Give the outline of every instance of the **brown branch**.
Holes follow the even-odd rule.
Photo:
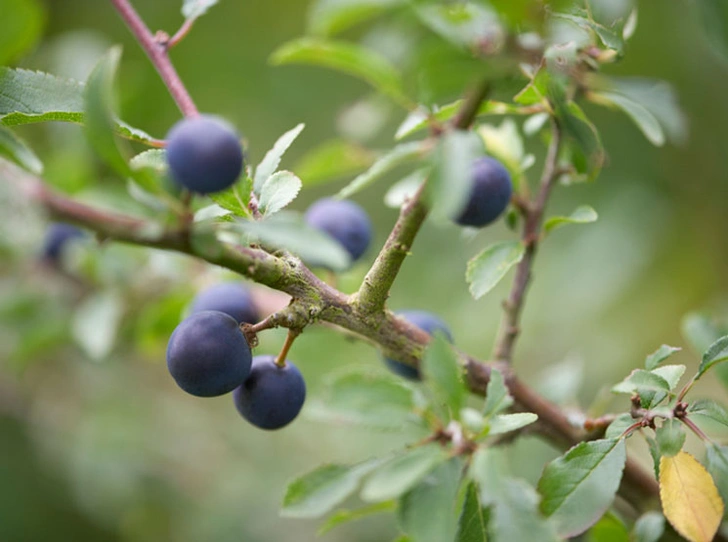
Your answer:
[[[504,313],[493,353],[494,359],[511,362],[515,343],[519,332],[519,322],[525,299],[527,289],[531,279],[533,264],[539,239],[545,208],[552,188],[558,176],[557,164],[562,135],[558,123],[553,120],[552,135],[544,165],[540,186],[540,190],[535,200],[530,204],[524,204],[522,210],[525,220],[522,236],[522,241],[525,245],[525,251],[522,259],[517,266],[515,278],[508,298],[504,302]]]
[[[156,39],[128,0],[111,0],[111,2],[124,20],[135,37],[147,54],[150,60],[157,70],[182,113],[186,116],[195,116],[199,114],[195,105],[170,60],[167,51],[167,46]]]

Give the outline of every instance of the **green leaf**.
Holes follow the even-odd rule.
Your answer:
[[[41,122],[56,121],[84,123],[84,83],[58,77],[41,72],[0,67],[0,125],[11,126]],[[120,136],[148,144],[154,140],[151,136],[116,119],[114,128]]]
[[[430,203],[432,216],[444,220],[449,220],[459,215],[465,206],[472,189],[472,164],[476,159],[484,154],[483,140],[473,131],[452,130],[439,138],[433,158],[433,171],[427,187],[427,192]]]
[[[263,185],[273,173],[277,170],[283,155],[305,127],[303,122],[281,136],[267,153],[255,171],[253,188],[256,195],[260,195]]]
[[[8,129],[0,126],[0,156],[6,156],[29,171],[38,175],[42,173],[43,169],[43,165],[40,160],[25,142]]]
[[[487,447],[479,447],[473,455],[468,474],[478,485],[480,499],[484,506],[490,506],[497,505],[505,491],[506,477],[508,470],[504,453],[502,448]]]
[[[108,356],[114,346],[124,308],[122,297],[115,291],[103,291],[86,298],[76,309],[72,317],[71,328],[74,339],[87,355],[94,360],[100,360]]]
[[[333,41],[315,38],[301,38],[289,42],[278,48],[271,56],[271,62],[276,65],[297,63],[319,65],[343,72],[364,80],[377,90],[402,105],[409,109],[413,105],[404,93],[400,76],[394,66],[385,58],[377,53],[354,44],[341,41]]]
[[[573,164],[579,173],[585,174],[590,181],[596,178],[604,163],[606,156],[601,140],[595,126],[586,116],[581,108],[574,102],[559,101],[556,105],[556,115],[560,120],[568,140],[573,143],[571,149],[573,155]]]
[[[709,45],[708,49],[719,56],[724,60],[728,57],[728,7],[722,2],[718,2],[711,0],[697,0],[691,3],[698,11],[703,26],[703,30],[700,34],[705,38]]]
[[[728,501],[728,446],[720,446],[709,441],[706,445],[706,467],[713,479],[724,503]]]
[[[85,123],[86,131],[90,144],[106,163],[123,176],[131,176],[132,172],[127,159],[116,141],[113,129],[114,123],[113,105],[114,99],[114,78],[121,56],[121,47],[113,47],[100,60],[90,75],[85,91],[85,108],[86,114]]]
[[[527,74],[530,78],[528,85],[521,90],[514,98],[514,102],[524,105],[536,105],[540,104],[545,107],[549,107],[547,97],[549,93],[549,88],[552,84],[552,79],[550,74],[543,61],[533,74]]]
[[[605,433],[605,438],[612,439],[621,437],[627,429],[633,425],[635,421],[630,414],[624,414],[620,415],[610,424]]]
[[[393,8],[404,4],[404,0],[315,0],[309,9],[308,28],[310,32],[317,35],[328,36],[339,33],[351,27],[375,17]]]
[[[311,186],[341,177],[356,173],[371,166],[376,158],[373,152],[357,144],[342,140],[334,139],[323,143],[305,154],[296,164],[293,169],[302,180],[305,186]]]
[[[620,32],[617,32],[595,21],[587,10],[580,8],[574,8],[572,13],[554,13],[554,17],[565,19],[573,23],[586,30],[594,32],[599,38],[602,43],[608,48],[615,50],[619,53],[623,52],[624,44],[624,40]]]
[[[290,483],[285,494],[281,511],[281,516],[296,518],[314,518],[322,516],[338,505],[357,489],[361,479],[378,466],[379,460],[370,460],[352,466],[336,465],[324,465]]]
[[[626,460],[626,452],[624,439],[602,439],[577,444],[564,455],[548,464],[545,468],[537,488],[542,496],[541,511],[556,522],[556,531],[562,536],[574,536],[583,532],[596,522],[612,504],[621,479]]]
[[[688,409],[691,419],[694,416],[698,416],[706,418],[718,423],[728,428],[728,412],[723,406],[711,399],[701,399],[689,405]]]
[[[505,276],[509,269],[521,261],[525,252],[525,246],[520,241],[505,241],[492,245],[470,260],[467,265],[466,280],[469,284],[470,293],[477,300],[490,291]]]
[[[611,513],[607,513],[595,524],[589,532],[586,542],[630,542],[629,534],[623,522]]]
[[[487,542],[488,511],[482,507],[479,498],[477,489],[474,483],[468,484],[462,510],[458,522],[458,531],[454,542]]]
[[[376,160],[369,169],[355,178],[337,194],[338,198],[345,199],[350,197],[371,184],[396,167],[406,163],[420,159],[426,154],[427,150],[422,141],[399,144]]]
[[[488,434],[488,436],[505,433],[518,430],[537,421],[538,417],[536,414],[523,412],[522,413],[504,414],[500,414],[493,417],[490,423]]]
[[[681,347],[675,347],[663,344],[654,352],[646,357],[645,362],[645,369],[650,370],[654,369],[663,361],[673,354],[681,350]]]
[[[703,374],[715,365],[721,362],[728,360],[728,335],[718,339],[704,352],[701,363],[699,367],[696,379],[700,378]]]
[[[681,451],[685,441],[686,435],[681,422],[676,419],[668,419],[663,421],[662,425],[656,430],[656,439],[661,454],[670,457],[674,456]]]
[[[668,394],[670,390],[670,385],[664,378],[654,373],[639,369],[635,369],[626,379],[612,388],[612,392],[626,394],[639,394],[644,408],[650,408],[656,405],[664,399]]]
[[[361,498],[368,502],[379,502],[397,498],[411,489],[439,465],[448,460],[448,455],[437,443],[415,448],[393,458],[377,468],[365,483],[361,492]]]
[[[661,377],[668,383],[671,391],[677,386],[686,369],[686,365],[667,365],[651,370],[652,373]]]
[[[449,341],[441,333],[435,333],[434,337],[428,347],[422,360],[422,369],[424,377],[428,385],[433,391],[437,402],[445,407],[451,417],[457,418],[467,399],[468,391],[463,379],[462,371],[455,353]]]
[[[339,525],[367,517],[374,514],[393,511],[396,509],[396,503],[393,501],[385,501],[387,502],[376,503],[363,507],[352,510],[339,510],[326,520],[317,533],[317,536],[322,536]]]
[[[389,207],[398,209],[407,201],[414,196],[430,174],[430,168],[422,168],[415,171],[405,177],[392,185],[385,195],[384,200],[385,204]]]
[[[508,388],[506,387],[502,373],[496,368],[491,369],[490,379],[487,385],[485,403],[483,413],[484,417],[490,417],[503,411],[513,404],[513,400],[509,393]]]
[[[707,350],[712,344],[720,338],[723,334],[713,321],[703,314],[697,313],[689,313],[683,319],[681,325],[682,334],[696,352],[701,354]]]
[[[347,252],[336,240],[324,233],[308,225],[301,216],[288,213],[279,213],[265,220],[259,221],[239,221],[228,227],[258,239],[260,243],[280,249],[288,250],[312,266],[318,266],[340,271],[347,269],[350,264],[350,258]]]
[[[544,225],[544,230],[547,234],[556,229],[566,224],[582,224],[595,222],[598,218],[597,212],[591,207],[587,205],[583,205],[574,210],[570,216],[557,216],[549,218]]]
[[[134,156],[129,163],[130,167],[135,170],[140,170],[146,168],[153,170],[159,175],[163,175],[167,173],[168,167],[166,156],[166,150],[162,149],[151,149],[142,152]]]
[[[630,118],[652,144],[658,147],[664,145],[666,138],[662,128],[658,120],[647,108],[625,96],[616,93],[608,92],[594,92],[592,96],[593,100],[598,103],[612,106],[620,109],[630,117]]]
[[[457,519],[455,505],[461,478],[462,464],[461,459],[456,457],[442,464],[428,475],[416,486],[409,492],[402,497],[398,514],[400,524],[404,532],[417,542],[444,542],[454,539],[457,526]]]
[[[46,17],[43,5],[36,0],[1,0],[0,5],[0,12],[2,12],[2,32],[0,32],[0,65],[4,65],[15,61],[33,47],[41,37]]]
[[[211,194],[208,195],[216,204],[225,209],[240,217],[246,217],[250,216],[249,205],[253,181],[245,171],[241,176],[239,180],[228,189],[224,191]]]
[[[664,533],[665,527],[665,518],[660,512],[652,511],[644,514],[636,521],[632,533],[632,542],[659,542]]]
[[[259,209],[264,216],[269,216],[281,210],[293,201],[297,196],[302,186],[301,180],[292,173],[287,171],[280,171],[270,176],[264,183],[260,192]]]
[[[419,419],[414,415],[415,403],[412,390],[405,384],[386,375],[348,371],[344,373],[335,375],[327,381],[321,403],[311,402],[307,411],[309,415],[339,423],[361,425],[388,430],[401,430],[403,426]]]
[[[195,19],[205,14],[209,9],[211,7],[217,4],[218,0],[184,0],[182,8],[182,15],[187,19]]]
[[[538,512],[538,496],[531,486],[520,480],[504,480],[497,500],[494,504],[489,525],[493,534],[492,541],[497,542],[526,541],[530,540],[542,542],[556,542],[558,539],[555,533],[553,523],[548,521]]]
[[[443,5],[421,5],[415,7],[415,13],[421,22],[432,31],[455,46],[464,50],[468,53],[478,50],[484,42],[496,49],[504,40],[504,33],[497,16],[493,11],[475,3],[456,3]]]

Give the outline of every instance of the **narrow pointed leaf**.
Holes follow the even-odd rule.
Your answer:
[[[549,218],[544,225],[545,232],[548,233],[566,224],[583,224],[595,222],[598,218],[597,212],[591,207],[587,205],[578,207],[570,216],[558,216]]]
[[[574,536],[583,532],[596,522],[612,504],[621,479],[626,460],[625,444],[623,439],[603,439],[594,441],[583,442],[573,447],[564,455],[547,465],[539,482],[538,489],[542,496],[541,509],[546,516],[551,517],[555,522],[560,536]]]
[[[334,465],[324,465],[290,483],[285,494],[281,511],[281,515],[285,517],[306,518],[320,517],[328,512],[340,503],[356,490],[361,479],[378,465],[378,460],[371,460],[354,466]]]
[[[0,156],[4,156],[9,158],[29,171],[38,175],[42,173],[43,169],[43,164],[34,152],[28,147],[26,143],[7,128],[0,126]]]
[[[508,388],[506,387],[502,373],[495,368],[491,370],[490,378],[486,390],[486,398],[483,413],[484,417],[490,417],[506,409],[513,404],[513,400],[509,393]]]
[[[492,245],[470,260],[467,265],[466,278],[472,296],[477,300],[493,289],[512,267],[521,261],[525,252],[525,246],[520,241],[505,241]]]
[[[295,199],[300,191],[302,186],[302,182],[297,176],[290,172],[286,171],[279,171],[270,176],[264,183],[260,192],[259,209],[264,216],[269,216],[283,209]]]
[[[458,531],[454,542],[487,542],[488,511],[481,505],[476,486],[471,482],[467,488],[462,510],[458,522]]]
[[[284,154],[305,127],[303,122],[281,136],[267,153],[255,171],[253,188],[256,194],[259,196],[263,185],[267,180],[277,169]]]
[[[726,428],[728,428],[728,411],[720,404],[710,399],[702,399],[690,404],[688,411],[691,417],[697,416],[706,418],[722,425]]]
[[[404,0],[317,0],[311,6],[308,19],[308,27],[311,33],[324,36],[328,36],[339,33],[355,25],[366,21],[394,7],[404,4]]]
[[[596,92],[599,102],[609,104],[620,109],[627,114],[644,135],[653,145],[658,146],[664,145],[666,138],[662,128],[656,117],[645,107],[639,103],[632,100],[626,96],[611,92]]]
[[[705,352],[703,355],[696,379],[701,377],[705,372],[718,363],[728,360],[728,336],[724,336],[715,341]]]
[[[379,502],[397,498],[408,491],[437,466],[447,460],[447,453],[437,444],[415,448],[401,455],[396,456],[378,468],[367,480],[362,488],[361,497],[365,502]]]
[[[434,393],[436,399],[453,417],[457,417],[464,405],[468,392],[463,379],[462,371],[455,354],[449,341],[439,333],[436,333],[434,338],[430,343],[422,360],[422,370],[426,381]]]
[[[652,370],[656,368],[659,364],[670,356],[674,353],[679,351],[682,349],[679,347],[675,347],[664,344],[653,353],[646,357],[645,362],[645,369]]]
[[[531,424],[538,420],[538,416],[533,413],[519,412],[521,413],[505,414],[500,414],[493,417],[490,423],[489,428],[488,435],[495,435],[518,430]]]
[[[209,9],[211,7],[217,4],[218,0],[184,0],[182,8],[182,14],[187,19],[195,19],[205,14]]]
[[[384,501],[386,502],[376,503],[352,510],[340,510],[336,512],[330,517],[326,521],[318,530],[317,535],[321,536],[340,525],[364,518],[378,513],[391,512],[396,509],[396,503],[393,501]]]
[[[649,408],[656,405],[666,397],[670,390],[670,384],[661,376],[652,372],[639,369],[636,369],[623,381],[612,388],[613,393],[633,394],[636,393],[640,395],[644,407]]]
[[[693,456],[685,452],[680,452],[673,457],[663,456],[660,461],[660,497],[664,514],[676,531],[691,542],[711,542],[719,527],[723,516],[724,506],[714,482],[709,473]]]

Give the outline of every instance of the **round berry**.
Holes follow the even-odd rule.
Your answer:
[[[196,296],[192,304],[191,310],[192,314],[203,311],[219,311],[231,316],[239,323],[255,323],[260,319],[250,290],[244,285],[240,283],[227,282],[218,284],[205,289]]]
[[[495,221],[504,211],[509,204],[513,189],[510,175],[506,168],[496,159],[489,157],[482,157],[475,161],[472,168],[472,187],[468,202],[465,208],[456,220],[458,224],[466,226],[483,227]]]
[[[276,364],[274,356],[256,356],[253,361],[251,373],[247,380],[232,393],[235,405],[242,417],[252,424],[262,429],[275,430],[285,426],[295,419],[301,410],[305,400],[306,388],[304,380],[300,372],[295,365],[288,361],[283,367]]]
[[[354,262],[363,255],[369,246],[372,236],[372,228],[370,219],[362,207],[350,200],[338,200],[327,198],[316,201],[311,205],[305,214],[305,220],[309,225],[326,233],[338,241],[349,254]]]
[[[238,178],[243,168],[243,152],[238,134],[227,122],[212,116],[197,116],[183,119],[173,126],[167,135],[166,157],[173,180],[181,186],[193,192],[207,194],[224,190],[232,185]]]
[[[203,311],[192,315],[180,323],[170,337],[166,355],[169,372],[180,387],[185,391],[193,395],[204,397],[218,396],[230,392],[243,383],[250,373],[252,360],[251,350],[235,319],[228,315],[217,311]]]
[[[73,240],[83,238],[86,234],[81,230],[73,225],[62,223],[52,223],[46,231],[42,251],[42,258],[48,261],[58,261],[68,243]]]
[[[446,324],[438,317],[431,313],[425,311],[411,310],[399,311],[397,315],[431,335],[438,331],[444,334],[449,342],[454,342],[450,331]],[[410,380],[418,381],[423,379],[419,368],[413,366],[390,358],[385,357],[384,360],[386,365],[392,372]]]

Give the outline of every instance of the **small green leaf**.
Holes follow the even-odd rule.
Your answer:
[[[645,362],[645,368],[649,371],[654,369],[663,361],[673,354],[681,350],[681,347],[675,347],[663,344],[654,352],[646,357]]]
[[[475,484],[471,483],[467,486],[465,498],[458,523],[458,531],[454,542],[487,542],[488,511],[482,507],[478,494],[477,488]]]
[[[431,177],[427,187],[428,198],[430,202],[432,216],[444,220],[449,220],[459,215],[462,211],[472,190],[472,166],[474,161],[485,153],[482,139],[473,131],[453,130],[439,138],[436,150],[433,156],[434,163]]]
[[[279,211],[284,208],[296,198],[302,186],[301,180],[292,173],[287,171],[279,171],[270,176],[264,183],[260,192],[259,209],[264,216],[269,216]]]
[[[625,439],[602,439],[577,444],[565,454],[547,465],[538,484],[538,489],[542,496],[541,509],[546,516],[553,518],[556,524],[556,529],[560,536],[574,536],[583,532],[596,522],[612,504],[621,479],[626,460]]]
[[[108,165],[124,176],[132,176],[132,171],[124,154],[116,141],[113,129],[114,125],[113,103],[114,99],[114,78],[121,56],[121,47],[113,47],[100,60],[89,77],[85,92],[85,109],[86,113],[85,124],[88,139],[92,146]]]
[[[455,3],[457,4],[433,5],[426,5],[416,6],[415,13],[421,22],[432,31],[455,46],[471,53],[483,43],[488,43],[495,47],[504,40],[504,33],[496,14],[491,10],[474,3]]]
[[[324,233],[308,225],[301,216],[288,213],[279,213],[265,220],[259,221],[238,221],[233,225],[228,225],[235,231],[241,232],[259,240],[262,244],[290,251],[312,266],[319,266],[338,271],[347,269],[350,264],[350,258],[347,252],[336,240]]]
[[[573,164],[579,173],[584,174],[590,180],[596,178],[604,163],[606,156],[601,140],[595,126],[586,116],[581,108],[574,102],[559,101],[556,105],[556,115],[560,120],[568,140],[573,143],[570,150],[573,154]]]
[[[75,311],[72,318],[71,326],[73,337],[86,354],[94,360],[100,360],[108,356],[115,343],[124,308],[122,297],[114,291],[105,291],[92,295],[84,300]]]
[[[688,410],[691,417],[696,416],[704,417],[720,424],[728,428],[728,412],[723,406],[711,399],[701,399],[689,405]]]
[[[364,518],[374,514],[385,512],[390,512],[396,510],[396,503],[393,501],[385,501],[387,502],[376,503],[352,510],[343,509],[336,512],[330,517],[326,521],[317,532],[317,536],[322,536],[339,525]]]
[[[574,13],[563,13],[555,12],[554,17],[565,19],[573,23],[586,30],[593,31],[599,38],[604,45],[609,48],[621,53],[624,47],[624,40],[620,32],[617,32],[595,21],[587,10],[580,8],[573,8]]]
[[[339,139],[327,141],[311,150],[300,159],[293,168],[306,186],[311,186],[356,173],[371,166],[376,158],[375,153],[357,144]]]
[[[339,504],[357,489],[361,479],[379,465],[379,460],[370,460],[353,466],[335,465],[324,465],[290,483],[285,494],[281,511],[281,516],[296,518],[313,518],[322,516],[331,510]]]
[[[509,393],[508,388],[506,387],[502,373],[498,369],[492,368],[490,378],[486,390],[486,396],[483,414],[486,417],[490,417],[503,411],[513,404],[513,400]]]
[[[659,542],[664,533],[665,527],[665,518],[660,512],[652,511],[644,514],[635,523],[632,533],[632,542]]]
[[[626,394],[639,394],[644,408],[650,408],[656,405],[664,399],[668,394],[670,390],[670,385],[664,378],[655,373],[639,369],[636,369],[623,381],[612,388],[612,392]]]
[[[635,421],[630,414],[621,414],[610,424],[605,433],[605,438],[612,439],[621,437],[627,429],[633,425]]]
[[[686,369],[686,365],[667,365],[651,370],[652,373],[661,377],[668,383],[671,391],[677,386]]]
[[[346,73],[364,80],[377,90],[410,109],[412,105],[409,99],[404,93],[400,75],[387,59],[372,51],[351,43],[313,38],[301,38],[282,45],[271,56],[271,62],[276,65],[297,63],[319,65]]]
[[[0,156],[6,156],[29,171],[38,175],[42,173],[43,169],[43,164],[26,143],[7,128],[0,126]]]
[[[535,413],[523,413],[501,414],[494,416],[491,420],[488,433],[488,436],[505,433],[518,430],[537,421],[538,417]]]
[[[339,33],[351,27],[375,17],[393,8],[404,4],[404,0],[316,0],[309,9],[308,28],[312,34],[327,36]]]
[[[593,96],[596,103],[608,105],[618,108],[628,115],[635,124],[652,144],[658,147],[664,145],[666,139],[662,128],[658,120],[647,108],[625,96],[611,92],[594,92]]]
[[[187,19],[195,19],[205,14],[209,9],[211,7],[217,4],[218,0],[184,0],[182,8],[182,15]]]
[[[345,199],[350,197],[364,188],[368,186],[396,167],[409,162],[423,158],[427,151],[425,146],[422,141],[404,143],[396,146],[390,151],[383,155],[374,162],[369,169],[355,178],[336,194],[338,198]]]
[[[21,56],[31,49],[41,36],[45,22],[46,16],[42,3],[35,0],[3,0],[0,4],[0,10],[2,14],[2,31],[0,35],[0,65],[4,65],[18,60]]]
[[[399,522],[404,532],[417,542],[442,542],[454,539],[457,526],[457,513],[455,508],[462,470],[462,460],[456,457],[442,464],[423,479],[410,491],[401,498],[399,512]]]
[[[388,207],[398,209],[407,201],[414,196],[430,174],[430,168],[422,168],[415,171],[405,177],[392,185],[385,195],[384,202]]]
[[[268,179],[277,169],[284,154],[305,127],[303,122],[281,136],[267,153],[255,171],[253,188],[256,195],[260,195],[263,185]]]
[[[728,502],[728,446],[720,446],[709,441],[706,445],[706,467],[713,479],[720,494],[724,502]]]
[[[699,367],[696,379],[700,378],[705,372],[718,363],[728,360],[728,335],[720,338],[713,343],[703,354],[701,363]]]
[[[607,513],[591,528],[585,542],[630,542],[629,534],[623,522],[611,513]]]
[[[668,419],[663,421],[662,425],[656,431],[656,438],[660,454],[670,457],[674,456],[681,451],[685,441],[686,435],[681,422],[676,419]]]
[[[506,478],[508,471],[506,460],[502,448],[488,447],[479,447],[473,455],[471,464],[468,470],[468,474],[478,485],[480,499],[484,506],[490,506],[497,505],[501,498],[505,490]]]
[[[415,405],[412,389],[404,383],[389,376],[362,372],[348,371],[344,373],[335,375],[327,381],[321,403],[312,402],[306,412],[314,417],[337,423],[360,425],[387,430],[402,430],[403,426],[419,419],[414,415]]]
[[[129,164],[132,169],[137,170],[148,168],[160,175],[167,174],[168,166],[166,159],[166,150],[162,149],[151,149],[142,152],[136,155],[131,159]]]
[[[574,210],[570,216],[558,216],[549,218],[544,225],[545,232],[548,233],[566,224],[582,224],[595,222],[598,218],[597,212],[591,207],[587,205],[583,205]]]
[[[469,284],[471,295],[477,300],[490,291],[505,276],[509,269],[521,261],[525,252],[525,246],[520,241],[506,241],[492,245],[470,260],[467,265],[466,280]]]
[[[428,347],[422,360],[422,369],[424,378],[434,393],[435,397],[439,404],[443,405],[451,417],[457,418],[464,405],[468,392],[463,380],[461,367],[449,341],[441,333],[436,333]]]
[[[538,496],[531,486],[520,480],[504,480],[502,486],[492,510],[489,526],[493,534],[493,542],[525,541],[554,542],[559,540],[556,535],[553,523],[544,518],[538,511]]]
[[[365,483],[361,492],[361,498],[368,502],[379,502],[397,498],[408,491],[439,465],[447,460],[448,456],[439,444],[431,444],[412,449],[401,455],[396,456],[376,469]]]

